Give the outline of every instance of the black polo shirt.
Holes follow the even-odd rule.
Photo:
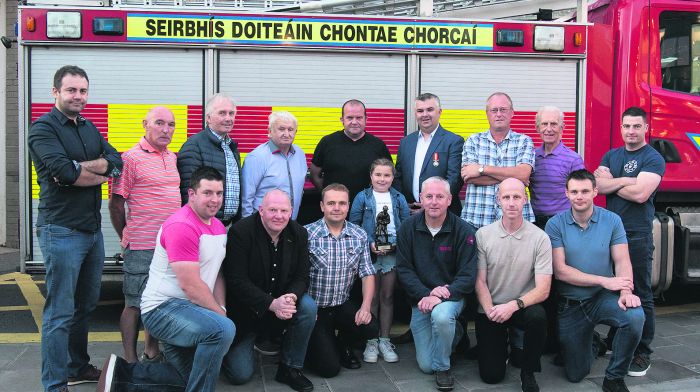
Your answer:
[[[104,175],[114,177],[120,175],[122,168],[121,155],[103,138],[94,124],[80,115],[77,118],[77,123],[68,118],[55,107],[48,113],[43,115],[32,124],[28,134],[28,143],[29,151],[37,173],[37,181],[40,187],[40,198],[37,225],[54,224],[73,229],[89,232],[95,232],[101,229],[101,185],[82,187],[73,185],[80,175],[81,169],[76,163],[104,158],[109,162],[108,170]]]

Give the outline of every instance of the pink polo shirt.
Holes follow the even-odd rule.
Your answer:
[[[131,250],[150,250],[156,247],[155,241],[159,228],[168,217],[180,209],[181,205],[181,200],[179,188],[180,180],[176,164],[176,155],[167,149],[161,153],[152,147],[144,137],[135,146],[121,155],[124,164],[122,175],[114,180],[112,186],[112,193],[120,195],[125,198],[128,209],[126,223],[121,244],[125,249],[128,245]]]

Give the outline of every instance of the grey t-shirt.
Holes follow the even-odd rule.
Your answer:
[[[503,304],[520,297],[535,287],[535,274],[552,275],[552,256],[550,240],[544,231],[528,221],[524,221],[522,226],[514,233],[510,235],[503,227],[501,219],[479,229],[476,234],[478,250],[478,270],[487,269],[487,283],[494,305]],[[479,312],[484,313],[483,309],[479,305]]]

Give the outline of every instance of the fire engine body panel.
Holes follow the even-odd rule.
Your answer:
[[[590,12],[593,25],[549,22],[522,22],[287,14],[256,14],[215,10],[100,7],[92,8],[20,7],[19,21],[21,134],[25,138],[32,121],[52,108],[51,79],[56,69],[68,63],[83,67],[90,77],[90,95],[83,115],[94,122],[111,145],[124,152],[144,135],[140,122],[149,108],[162,104],[174,110],[177,124],[170,150],[177,152],[186,138],[204,128],[203,107],[206,98],[217,91],[230,94],[237,99],[238,113],[232,135],[243,157],[267,139],[267,116],[274,110],[289,110],[300,120],[296,141],[310,160],[320,137],[343,128],[339,120],[341,103],[355,97],[367,105],[367,131],[385,140],[391,153],[396,155],[400,138],[416,129],[412,107],[414,97],[420,92],[431,92],[442,98],[442,126],[464,137],[489,129],[484,109],[487,96],[496,91],[506,91],[514,100],[513,130],[532,136],[536,146],[542,142],[535,128],[535,113],[543,105],[556,105],[564,111],[563,142],[583,155],[588,169],[594,170],[607,150],[622,145],[618,117],[627,106],[639,105],[651,113],[651,139],[671,142],[680,153],[681,163],[668,163],[660,194],[670,191],[687,197],[700,189],[697,161],[700,137],[698,96],[689,104],[686,95],[651,86],[662,79],[659,57],[658,14],[665,12],[644,3],[611,1]],[[27,153],[22,156],[25,172],[23,199],[23,270],[41,271],[43,260],[34,234],[39,191]],[[107,202],[109,185],[103,185],[102,222],[107,256],[120,252],[118,238],[109,221]],[[655,280],[667,288],[671,278],[665,273],[673,264],[673,240],[670,259],[660,267],[655,264]],[[653,127],[668,118],[666,129]],[[685,131],[678,130],[679,121],[685,121]],[[78,17],[78,27],[66,27]],[[108,268],[115,263],[108,259],[106,271],[119,271]],[[658,2],[688,5],[684,1]]]

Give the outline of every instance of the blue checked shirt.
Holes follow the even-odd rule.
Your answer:
[[[230,147],[229,146],[232,141],[228,135],[220,136],[217,133],[210,129],[211,132],[220,140],[222,149],[224,151],[226,163],[226,176],[224,196],[224,203],[223,220],[228,221],[238,213],[241,188],[240,183],[240,176],[238,164]]]
[[[489,130],[473,135],[466,140],[464,146],[462,154],[462,166],[469,164],[476,164],[500,167],[513,167],[523,163],[535,167],[535,158],[534,145],[530,137],[510,130],[501,143],[497,145]],[[465,203],[462,211],[461,218],[478,228],[491,224],[502,216],[502,212],[496,201],[498,185],[481,185],[467,184]],[[523,208],[523,215],[526,220],[534,222],[534,214],[529,202]]]
[[[348,299],[356,275],[362,278],[376,273],[372,264],[366,232],[359,226],[347,221],[339,236],[335,237],[331,234],[323,218],[305,226],[308,232],[310,259],[310,282],[308,292],[320,308],[342,305]]]

